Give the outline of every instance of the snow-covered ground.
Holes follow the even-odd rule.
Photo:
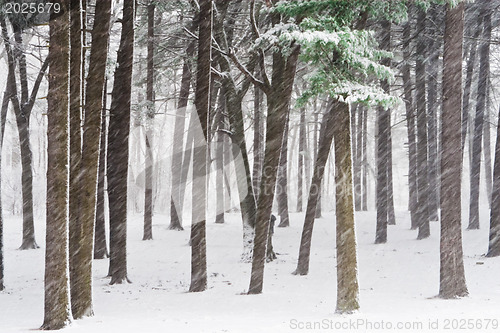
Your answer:
[[[291,228],[276,228],[274,243],[279,259],[266,265],[264,291],[261,295],[242,295],[248,287],[251,264],[238,262],[241,251],[241,226],[238,214],[228,214],[226,225],[207,224],[209,287],[204,293],[187,293],[190,280],[190,249],[188,245],[189,228],[182,232],[167,231],[168,217],[160,215],[154,217],[154,241],[142,241],[142,220],[140,215],[132,216],[129,221],[128,252],[128,271],[132,284],[110,286],[107,277],[108,260],[94,261],[94,317],[75,321],[63,332],[230,332],[359,331],[433,331],[499,331],[500,324],[500,258],[483,258],[488,243],[487,211],[483,210],[482,230],[464,232],[465,268],[470,297],[456,300],[444,300],[436,298],[439,282],[439,224],[435,221],[431,226],[432,235],[429,239],[416,241],[416,231],[409,230],[409,215],[405,212],[397,212],[397,226],[389,226],[388,244],[374,245],[375,213],[371,212],[356,214],[361,311],[352,315],[334,314],[336,299],[335,226],[334,213],[327,213],[315,223],[309,276],[295,276],[291,274],[296,265],[303,219],[303,214],[291,214]],[[5,222],[6,290],[0,293],[0,333],[30,332],[39,328],[43,320],[44,220],[37,220],[37,240],[42,249],[27,251],[16,250],[21,240],[21,219],[7,217]]]

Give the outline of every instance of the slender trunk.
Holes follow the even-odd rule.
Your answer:
[[[367,128],[367,121],[368,111],[366,107],[363,108],[362,119],[363,124],[362,127],[362,185],[363,190],[362,194],[361,203],[362,204],[361,208],[364,212],[368,210],[367,198],[368,200],[368,170],[367,147],[367,135],[368,137]]]
[[[427,110],[428,150],[428,170],[429,190],[428,192],[429,216],[430,221],[438,221],[439,198],[438,151],[437,118],[438,108],[438,77],[440,44],[435,36],[437,36],[437,32],[434,27],[437,23],[439,14],[437,5],[432,5],[428,12],[426,20],[426,31],[428,43],[428,62],[426,67],[427,77]]]
[[[263,132],[263,123],[262,100],[262,94],[261,89],[254,85],[254,133],[253,148],[254,152],[253,169],[252,176],[253,184],[253,188],[255,189],[259,188],[260,181],[261,177],[262,168],[263,152],[262,146]]]
[[[333,139],[333,112],[334,114],[341,103],[330,101],[324,114],[321,125],[320,136],[320,140],[313,171],[313,176],[309,190],[309,194],[300,245],[299,252],[299,256],[297,268],[293,274],[300,275],[307,275],[309,270],[310,250],[317,203],[320,197],[321,183],[324,176],[326,162],[327,162]]]
[[[353,143],[353,160],[354,176],[353,180],[354,184],[354,189],[355,211],[362,211],[362,197],[363,193],[362,182],[362,136],[363,125],[362,122],[363,106],[358,104],[356,108],[352,110],[352,118],[354,125],[351,126],[355,129],[352,132],[354,142]]]
[[[488,84],[487,96],[486,97],[485,118],[484,127],[483,142],[484,164],[485,177],[486,189],[487,200],[489,208],[491,209],[491,205],[492,183],[492,164],[491,149],[490,116],[490,89]]]
[[[79,207],[78,228],[76,236],[77,245],[73,246],[77,251],[71,254],[72,258],[70,262],[74,264],[73,273],[70,277],[73,316],[75,319],[93,315],[92,288],[92,266],[96,210],[97,180],[99,165],[101,125],[101,117],[103,106],[103,96],[105,80],[111,10],[111,0],[106,1],[99,1],[96,5],[95,25],[92,32],[92,46],[90,55],[89,70],[87,81],[93,83],[86,85],[86,91],[85,114],[83,126],[83,141],[78,176],[78,201]]]
[[[147,53],[147,89],[146,96],[148,103],[146,120],[147,118],[146,128],[145,130],[146,134],[145,138],[146,142],[145,161],[145,187],[144,210],[144,221],[143,240],[152,240],[153,238],[152,228],[153,208],[153,166],[154,162],[153,153],[153,142],[154,120],[155,111],[154,102],[154,91],[153,87],[154,81],[154,26],[155,6],[154,2],[147,5],[148,30]]]
[[[297,199],[297,212],[303,212],[303,201],[304,183],[303,185],[304,174],[305,154],[307,154],[306,143],[307,145],[306,138],[306,119],[305,108],[301,108],[300,111],[299,137],[299,143],[298,164],[297,187],[298,187],[297,192],[298,190]]]
[[[413,84],[411,80],[411,67],[410,58],[411,54],[410,49],[411,35],[412,29],[409,21],[404,25],[403,30],[404,49],[403,51],[404,65],[402,69],[404,95],[408,138],[408,160],[409,164],[408,169],[408,178],[409,200],[408,208],[410,212],[411,224],[411,229],[415,231],[418,227],[417,209],[418,205],[417,182],[417,155],[415,118],[415,106],[413,98]],[[410,11],[412,7],[408,9]]]
[[[208,134],[208,124],[210,117],[210,111],[211,51],[212,29],[212,1],[208,0],[199,0],[200,9],[198,51],[196,80],[195,103],[196,111],[201,127],[201,131],[195,131],[194,138],[193,167],[193,182],[191,240],[191,284],[189,290],[191,292],[200,292],[206,290],[207,286],[206,236],[206,206],[207,202],[206,193],[207,162]]]
[[[273,53],[273,62],[272,81],[267,98],[268,106],[268,110],[266,130],[265,151],[263,165],[263,171],[257,208],[257,212],[255,226],[255,235],[250,285],[248,294],[258,294],[262,292],[263,287],[264,269],[266,257],[266,251],[272,207],[276,182],[280,154],[286,122],[288,116],[290,103],[298,58],[300,50],[299,46],[292,46],[291,54],[285,58],[279,51]],[[273,24],[279,23],[279,17],[273,13]]]
[[[280,156],[277,185],[278,207],[278,213],[280,220],[278,227],[289,227],[290,223],[289,222],[288,195],[288,173],[287,169],[288,159],[288,137],[289,123],[289,119],[287,116],[280,155]]]
[[[41,329],[48,330],[54,330],[63,328],[70,322],[71,316],[70,309],[68,271],[68,192],[69,160],[68,153],[69,79],[69,52],[70,48],[69,39],[69,1],[57,1],[61,6],[62,14],[49,20],[50,33],[49,55],[50,61],[48,100],[48,131],[52,135],[48,135],[48,158],[46,228],[45,279],[44,321]]]
[[[107,248],[105,224],[105,198],[106,194],[105,187],[106,158],[107,136],[107,78],[104,84],[103,101],[103,105],[101,117],[100,151],[99,161],[98,182],[97,194],[96,213],[94,248],[94,259],[103,259],[109,256]]]
[[[224,120],[224,113],[226,112],[225,99],[225,95],[224,90],[225,89],[221,88],[221,92],[219,96],[219,104],[217,114],[218,131],[216,133],[217,139],[217,143],[215,147],[216,171],[216,219],[215,223],[225,223],[224,179],[225,164],[224,157],[224,143],[225,135],[223,132],[225,123]]]
[[[377,219],[375,244],[387,243],[388,206],[389,197],[388,194],[388,177],[389,151],[391,148],[389,145],[389,132],[391,131],[390,116],[390,109],[380,106],[377,109],[377,179],[376,183],[377,191],[377,201],[376,205],[377,211]],[[385,20],[382,24],[383,28],[380,47],[386,51],[390,50],[391,34],[390,36],[391,23]],[[382,89],[388,94],[390,90],[389,82],[384,79],[381,83]],[[383,64],[390,67],[390,59],[384,59]]]
[[[314,159],[316,162],[318,153],[319,145],[318,138],[319,126],[319,122],[318,120],[319,116],[319,112],[315,113],[313,141]],[[323,180],[321,180],[317,188],[318,194],[318,195],[315,212],[315,218],[321,218],[321,194],[323,185]],[[312,180],[311,182],[311,188],[312,186]]]
[[[497,133],[496,140],[494,164],[493,183],[491,203],[490,220],[489,243],[487,257],[495,257],[500,255],[500,107],[498,113],[499,116],[497,126]]]
[[[464,2],[460,2],[454,9],[448,5],[446,16],[446,25],[444,38],[443,85],[442,124],[441,175],[441,227],[440,250],[440,283],[439,296],[443,298],[454,298],[468,295],[465,279],[462,246],[461,215],[461,188],[462,154],[458,151],[461,147],[459,145],[461,138],[461,116],[460,111],[462,96],[462,63],[463,25]]]
[[[428,167],[427,144],[427,123],[426,90],[426,66],[424,60],[427,53],[426,41],[421,36],[417,42],[417,46],[416,51],[418,55],[416,62],[416,101],[417,123],[417,181],[418,205],[416,214],[418,221],[418,239],[423,239],[430,236],[428,197]],[[422,9],[418,9],[417,28],[422,33],[425,29],[425,22],[426,14]]]
[[[111,279],[110,284],[120,284],[126,282],[130,282],[127,277],[127,256],[126,252],[127,220],[127,196],[128,188],[127,184],[128,172],[131,94],[134,33],[134,0],[124,0],[121,38],[113,87],[108,134],[108,161],[107,165],[109,205],[110,209],[110,272]]]
[[[469,221],[468,229],[479,229],[479,202],[481,163],[481,155],[483,134],[484,118],[488,85],[488,78],[490,74],[490,45],[492,25],[491,20],[491,13],[487,8],[487,3],[483,3],[484,8],[481,15],[483,19],[483,41],[480,47],[480,65],[478,81],[476,111],[474,122],[474,134],[472,150],[472,163],[470,169],[470,198]]]

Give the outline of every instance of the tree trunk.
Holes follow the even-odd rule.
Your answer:
[[[170,221],[169,230],[184,230],[182,226],[183,196],[181,200],[181,186],[183,192],[186,185],[181,179],[184,168],[189,168],[189,165],[184,165],[183,160],[184,132],[185,127],[186,111],[190,92],[190,88],[192,76],[190,60],[194,53],[195,43],[191,41],[186,50],[186,57],[183,66],[177,111],[174,127],[174,143],[173,148],[171,172],[172,178],[171,203],[170,212]],[[185,149],[184,155],[190,154],[190,149]],[[186,139],[186,148],[190,142]],[[187,169],[186,174],[187,177]]]
[[[417,41],[417,45],[416,52],[418,56],[416,60],[416,100],[417,122],[417,181],[418,205],[416,214],[418,221],[418,234],[417,239],[423,239],[430,236],[428,197],[428,167],[427,144],[427,124],[426,91],[426,71],[425,58],[427,53],[426,40],[421,36]],[[426,15],[423,9],[418,9],[417,28],[421,33],[425,30],[425,23]]]
[[[108,134],[108,161],[107,165],[109,205],[110,209],[110,272],[111,279],[110,284],[128,282],[127,273],[126,237],[127,233],[127,196],[128,188],[127,184],[128,174],[130,120],[132,70],[133,58],[134,28],[134,0],[124,0],[121,38],[119,48],[112,95]]]
[[[377,213],[376,235],[375,244],[387,243],[388,208],[389,199],[388,180],[389,151],[391,148],[389,145],[389,133],[391,130],[390,109],[380,106],[377,109],[377,179],[376,183],[377,191],[377,201],[376,203]],[[380,44],[381,49],[388,51],[390,50],[391,36],[390,32],[391,28],[391,23],[387,21],[382,22],[383,29]],[[388,94],[390,90],[389,82],[384,79],[381,83],[382,89]],[[390,59],[384,59],[383,64],[390,67]]]
[[[409,201],[408,208],[410,212],[411,226],[411,230],[416,230],[418,227],[417,208],[418,210],[417,175],[417,150],[415,130],[416,130],[415,123],[415,107],[413,97],[413,84],[411,80],[411,65],[410,60],[411,53],[410,48],[412,28],[409,21],[403,26],[403,52],[404,64],[402,68],[403,85],[405,104],[406,118],[408,137],[408,160],[409,158],[408,175]],[[411,15],[413,7],[409,7],[409,17]]]
[[[83,135],[80,165],[78,176],[78,199],[79,209],[78,228],[76,232],[76,244],[73,248],[74,252],[70,253],[72,257],[70,263],[73,269],[70,276],[72,304],[72,312],[75,319],[93,315],[92,300],[92,266],[96,209],[97,181],[99,165],[101,126],[101,117],[103,106],[103,96],[105,80],[107,55],[108,51],[109,29],[111,13],[111,1],[99,1],[96,5],[95,25],[92,31],[92,46],[90,54],[89,70],[87,81],[93,83],[86,86],[85,116],[83,126]],[[77,137],[78,144],[81,138]]]
[[[438,141],[437,129],[438,117],[438,83],[439,55],[441,46],[436,37],[438,34],[435,27],[438,22],[438,5],[434,4],[428,11],[426,19],[426,32],[428,43],[428,62],[426,66],[427,92],[427,106],[428,152],[428,171],[429,189],[428,193],[429,215],[429,221],[438,221],[439,199],[439,194]]]
[[[154,26],[155,6],[154,2],[147,5],[148,34],[147,47],[147,88],[146,97],[148,102],[147,109],[147,120],[145,132],[146,132],[145,171],[145,187],[144,210],[144,221],[143,240],[153,240],[152,228],[153,208],[153,166],[154,162],[152,145],[153,145],[154,118],[155,114],[154,97],[154,91],[153,87],[154,81]]]
[[[362,130],[362,187],[363,189],[361,201],[361,209],[366,212],[368,209],[367,198],[368,200],[368,169],[367,146],[367,138],[368,134],[367,129],[367,119],[368,111],[366,107],[363,108],[362,119],[363,123]]]
[[[253,149],[254,153],[253,168],[252,176],[253,188],[255,189],[259,188],[260,181],[261,177],[262,168],[263,152],[262,141],[264,132],[263,123],[262,100],[262,93],[260,89],[254,84],[254,132]]]
[[[278,207],[278,213],[280,220],[278,227],[289,227],[290,223],[289,222],[288,195],[288,173],[287,169],[288,159],[288,137],[289,123],[289,119],[287,116],[280,155],[280,156],[277,185]]]
[[[80,0],[70,0],[70,18],[71,22],[70,29],[70,42],[71,46],[70,55],[70,127],[69,131],[70,141],[69,151],[70,149],[69,204],[69,261],[71,304],[73,318],[78,319],[85,315],[85,302],[87,285],[87,281],[80,281],[81,275],[86,273],[85,261],[80,250],[82,245],[81,242],[83,235],[81,214],[80,213],[80,185],[82,185],[80,172],[85,171],[81,168],[82,148],[82,133],[81,128],[82,124],[83,86],[84,69],[82,65],[83,54],[82,39],[82,10]],[[91,297],[89,303],[91,313]]]
[[[462,96],[462,58],[464,2],[460,2],[455,8],[447,7],[446,18],[446,25],[444,38],[443,83],[442,125],[441,174],[441,215],[440,260],[440,283],[439,296],[443,298],[454,298],[468,295],[465,278],[463,260],[461,221],[461,187],[462,155],[459,151],[461,138],[461,116],[460,112]]]
[[[354,193],[355,211],[362,211],[362,195],[363,191],[362,184],[362,136],[363,116],[362,118],[363,110],[363,106],[358,104],[355,109],[352,110],[352,123],[351,127],[355,129],[352,131],[353,139],[353,173]]]
[[[299,137],[299,143],[298,147],[299,151],[298,156],[298,166],[297,185],[298,189],[297,200],[297,212],[303,212],[303,203],[304,181],[303,183],[304,175],[304,170],[305,154],[307,154],[307,150],[306,147],[307,143],[306,134],[306,129],[305,108],[301,108],[300,111]]]
[[[212,21],[212,0],[200,0],[199,36],[198,45],[195,104],[197,115],[201,125],[201,133],[195,130],[194,139],[195,146],[193,154],[193,187],[191,245],[191,284],[189,290],[191,292],[200,292],[206,290],[207,282],[206,241],[206,195],[208,124],[209,119],[210,97]]]
[[[70,48],[69,37],[69,0],[56,2],[61,5],[62,14],[49,20],[50,36],[49,58],[50,62],[48,100],[48,139],[47,184],[46,235],[45,272],[45,280],[44,321],[41,329],[48,330],[54,330],[63,328],[69,323],[71,318],[70,309],[68,271],[68,189],[69,164],[68,149],[69,83],[69,52]]]
[[[330,151],[333,138],[333,113],[337,111],[339,103],[330,100],[322,120],[320,134],[320,140],[313,171],[313,176],[309,190],[309,194],[301,239],[297,268],[294,273],[296,275],[307,275],[309,270],[310,250],[317,203],[320,197],[321,185],[325,171],[325,167]]]
[[[279,51],[273,53],[273,65],[271,85],[267,94],[268,112],[266,126],[266,130],[265,151],[263,165],[263,170],[257,207],[257,212],[255,226],[255,235],[252,265],[251,279],[248,294],[258,294],[262,292],[266,251],[273,200],[279,163],[280,151],[282,144],[286,121],[289,112],[290,100],[292,92],[298,58],[300,50],[299,46],[292,46],[291,53],[287,58]],[[279,15],[272,14],[273,25],[279,24]]]
[[[217,117],[218,129],[216,133],[217,139],[217,143],[215,147],[216,173],[216,219],[215,223],[221,224],[225,223],[225,211],[224,178],[225,163],[230,162],[224,160],[224,144],[225,134],[223,131],[225,128],[224,113],[226,112],[225,97],[224,89],[222,87],[219,97],[219,104],[217,113],[218,113]]]
[[[495,151],[494,165],[493,182],[491,203],[490,220],[489,243],[487,257],[495,257],[500,255],[500,107],[498,112],[499,116],[497,126],[497,131]]]
[[[320,132],[318,124],[319,124],[318,117],[319,119],[319,112],[315,112],[314,131],[313,140],[314,160],[318,159],[317,158],[318,152],[319,147],[318,132]],[[315,211],[315,218],[321,218],[321,211],[322,213],[321,204],[321,195],[323,184],[323,180],[321,180],[317,188],[318,194],[318,196]]]
[[[336,222],[337,274],[337,296],[336,313],[351,313],[359,308],[358,296],[359,292],[357,273],[357,263],[353,195],[352,170],[351,147],[349,105],[344,103],[338,103],[335,111],[332,116],[334,137],[335,162]]]
[[[103,259],[109,256],[107,248],[105,224],[105,199],[106,193],[105,188],[106,158],[107,136],[107,78],[104,84],[103,101],[103,105],[101,118],[100,151],[98,177],[97,197],[96,210],[96,216],[94,242],[94,259]]]
[[[492,183],[493,183],[492,176],[492,165],[491,148],[491,144],[490,121],[490,88],[488,83],[487,95],[486,97],[485,118],[484,129],[483,142],[484,164],[485,177],[486,189],[487,200],[489,208],[491,209],[491,205]]]
[[[472,150],[472,163],[470,169],[470,198],[469,221],[468,229],[479,229],[479,202],[481,163],[481,155],[483,134],[484,118],[488,85],[488,80],[490,73],[490,44],[492,27],[491,18],[491,13],[488,9],[488,2],[482,4],[481,18],[483,18],[483,41],[480,47],[480,65],[478,81],[476,111],[474,122],[474,134]]]

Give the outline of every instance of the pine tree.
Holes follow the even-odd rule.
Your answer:
[[[462,155],[459,151],[461,138],[461,112],[460,112],[462,96],[462,59],[464,2],[462,1],[454,8],[448,5],[446,16],[446,26],[444,38],[443,83],[442,127],[441,172],[441,203],[440,284],[439,296],[443,298],[452,298],[464,296],[468,294],[465,280],[462,245],[461,216],[461,187]]]

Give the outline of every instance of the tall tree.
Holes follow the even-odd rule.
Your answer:
[[[107,77],[104,84],[103,100],[100,141],[100,149],[97,191],[96,215],[94,241],[94,259],[103,259],[109,256],[108,250],[107,249],[105,219],[106,214],[105,197],[106,196],[105,185],[106,160],[107,134]]]
[[[335,172],[336,222],[337,275],[337,297],[336,312],[341,313],[350,313],[359,309],[359,303],[358,299],[359,291],[357,275],[357,266],[356,243],[354,214],[352,168],[351,149],[349,105],[345,103],[337,103],[332,115],[333,121],[335,161]]]
[[[491,205],[490,218],[489,245],[487,255],[489,257],[495,257],[500,255],[500,107],[498,112],[499,118],[497,125],[497,133],[495,151],[494,164],[493,181]]]
[[[411,229],[417,229],[418,227],[417,209],[418,205],[417,186],[417,162],[416,129],[416,122],[415,107],[413,95],[413,84],[411,78],[411,39],[412,29],[410,23],[413,11],[413,5],[408,5],[408,21],[403,26],[403,55],[404,63],[402,67],[403,87],[404,92],[405,112],[407,126],[408,144],[408,173],[409,201],[408,208],[410,212],[411,224]]]
[[[211,0],[200,0],[199,4],[200,6],[197,65],[196,80],[195,103],[197,114],[201,127],[201,133],[195,132],[195,145],[193,155],[193,191],[191,237],[191,284],[189,290],[191,292],[200,292],[205,290],[207,286],[206,238],[206,208],[207,200],[206,195],[208,124],[209,118],[211,66],[212,16],[212,7],[213,5]]]
[[[470,197],[469,220],[468,229],[479,229],[479,199],[481,166],[482,142],[483,136],[484,118],[488,85],[488,78],[490,74],[490,44],[492,28],[491,17],[491,13],[489,1],[481,1],[481,16],[483,20],[483,26],[482,41],[479,52],[480,60],[480,64],[477,91],[477,95],[476,112],[474,122],[474,133],[472,151],[472,158],[470,170]]]
[[[146,94],[147,102],[147,113],[146,117],[147,121],[145,130],[146,134],[145,138],[146,142],[145,161],[145,183],[144,216],[144,225],[143,240],[149,240],[153,239],[152,229],[153,207],[153,137],[153,131],[155,111],[154,100],[154,91],[153,87],[154,81],[154,37],[155,29],[154,25],[155,15],[155,6],[154,2],[150,2],[147,6],[147,20],[148,24],[147,33],[147,90]]]
[[[69,186],[69,250],[70,254],[69,261],[71,304],[73,317],[77,319],[82,317],[83,299],[84,289],[87,287],[85,282],[79,280],[81,276],[83,266],[82,255],[80,251],[82,232],[82,222],[80,214],[80,193],[82,145],[82,124],[83,84],[83,43],[82,36],[84,31],[83,26],[82,13],[85,9],[82,6],[81,0],[70,0],[70,7],[71,14],[70,41],[71,46],[70,55],[70,127],[69,131],[70,141],[70,154],[69,161],[70,165]]]
[[[127,233],[127,194],[128,190],[127,181],[128,173],[130,120],[131,100],[131,87],[134,44],[134,22],[135,0],[124,0],[123,7],[123,17],[121,21],[122,27],[120,43],[117,60],[117,67],[115,71],[108,133],[108,157],[107,164],[108,186],[110,229],[110,265],[109,274],[111,278],[110,284],[129,282],[127,275],[126,237]]]
[[[305,156],[307,153],[306,145],[307,147],[306,128],[306,113],[305,108],[300,108],[299,136],[298,153],[298,163],[297,186],[297,212],[303,212],[303,204],[304,182],[304,172]]]
[[[99,166],[101,123],[101,117],[103,105],[103,96],[105,80],[111,10],[111,0],[96,2],[96,11],[94,25],[92,32],[92,46],[90,52],[89,70],[87,80],[93,84],[86,84],[84,119],[82,131],[83,135],[80,165],[80,170],[78,174],[79,212],[77,235],[77,244],[73,249],[77,251],[71,253],[72,268],[70,278],[71,283],[72,311],[74,319],[93,315],[92,294],[92,268],[94,233],[96,212],[97,178]]]
[[[280,218],[280,222],[278,227],[288,227],[290,224],[289,219],[288,196],[288,166],[287,168],[288,160],[288,137],[289,121],[289,117],[287,117],[281,150],[279,166],[277,183],[278,203],[278,214]]]
[[[377,128],[377,179],[376,183],[377,191],[377,198],[376,202],[377,214],[376,234],[375,243],[378,244],[387,242],[387,228],[389,215],[388,212],[389,199],[388,182],[388,175],[389,157],[389,150],[393,148],[389,146],[389,133],[391,130],[390,109],[380,106],[377,109],[377,119],[378,123]],[[382,28],[380,46],[383,49],[389,51],[391,40],[391,22],[385,19],[382,23]],[[381,82],[382,89],[387,93],[389,92],[389,83],[386,79]],[[384,65],[390,66],[390,59],[387,58],[383,60]]]
[[[58,0],[57,3],[61,6],[62,12],[57,17],[53,12],[49,23],[50,33],[49,55],[50,63],[49,77],[47,129],[48,131],[47,180],[46,238],[45,269],[45,280],[44,321],[41,329],[50,330],[61,329],[69,323],[71,317],[70,310],[68,271],[68,188],[69,164],[68,149],[69,139],[68,135],[69,103],[69,56],[70,48],[69,37],[70,21],[69,0]]]
[[[464,2],[462,1],[453,9],[448,3],[446,13],[446,25],[444,39],[443,77],[443,97],[442,114],[441,185],[441,215],[440,260],[440,285],[439,296],[443,298],[452,298],[466,296],[468,292],[466,286],[463,261],[461,220],[461,188],[462,154],[460,153],[461,129],[462,75],[463,16],[464,12]]]
[[[429,186],[428,179],[428,166],[427,143],[427,126],[426,87],[426,68],[425,59],[427,52],[426,39],[420,35],[417,41],[416,52],[417,54],[415,70],[416,105],[417,141],[417,184],[418,204],[416,213],[418,221],[418,239],[423,239],[430,236],[429,213],[429,203],[428,190]],[[421,34],[425,29],[425,24],[426,12],[421,8],[419,8],[417,18],[417,31]]]

